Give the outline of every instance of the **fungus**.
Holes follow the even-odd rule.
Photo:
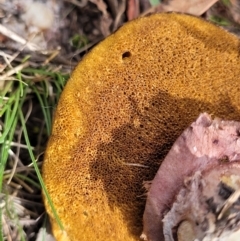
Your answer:
[[[149,191],[144,214],[144,232],[142,236],[144,240],[186,241],[201,240],[208,241],[214,240],[223,241],[228,240],[229,236],[240,232],[240,216],[239,212],[240,182],[240,122],[229,121],[225,121],[217,119],[213,120],[206,114],[201,114],[198,119],[187,128],[176,141],[167,155],[153,180]]]
[[[64,234],[57,225],[48,203],[45,198],[45,204],[51,220],[53,232],[58,241],[96,241],[134,241],[139,240],[142,230],[142,219],[146,200],[142,186],[143,181],[153,179],[161,163],[175,141],[185,128],[197,118],[200,113],[207,112],[220,118],[240,121],[240,70],[239,65],[240,61],[239,50],[240,42],[237,37],[212,24],[192,16],[173,13],[169,14],[157,14],[137,19],[126,24],[99,44],[85,56],[73,72],[61,96],[55,115],[52,133],[48,143],[43,166],[43,178],[54,205],[65,229]]]

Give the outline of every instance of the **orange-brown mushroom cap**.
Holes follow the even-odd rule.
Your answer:
[[[153,178],[161,162],[175,140],[186,127],[202,112],[207,112],[222,118],[240,121],[240,42],[237,37],[199,18],[186,15],[172,13],[170,14],[156,14],[129,22],[94,48],[80,63],[73,72],[61,96],[56,112],[52,132],[46,152],[43,168],[43,176],[46,186],[65,229],[64,233],[59,229],[47,201],[45,203],[52,222],[54,235],[58,241],[129,241],[138,240],[142,230],[142,218],[145,202],[142,182]]]

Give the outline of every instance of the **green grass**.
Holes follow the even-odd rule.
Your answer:
[[[228,19],[227,19],[223,17],[215,16],[211,16],[209,19],[210,21],[216,24],[222,26],[226,26],[224,27],[228,26],[232,26],[231,20],[230,22]]]
[[[12,76],[15,80],[10,81],[6,80],[0,94],[0,193],[0,210],[2,219],[0,221],[0,240],[15,240],[18,234],[17,240],[29,240],[26,231],[29,225],[23,224],[27,216],[30,226],[33,221],[38,219],[44,210],[41,198],[41,190],[45,195],[52,209],[59,226],[63,228],[48,194],[41,176],[41,163],[47,140],[51,132],[52,118],[54,110],[66,81],[68,77],[68,75],[53,71],[45,66],[37,69],[31,68],[26,68]],[[36,108],[40,111],[34,112]],[[45,222],[42,219],[43,227]]]

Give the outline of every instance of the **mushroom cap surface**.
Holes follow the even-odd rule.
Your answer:
[[[240,120],[240,56],[239,58],[240,42],[238,38],[218,27],[199,18],[187,15],[171,13],[146,16],[127,23],[88,53],[74,70],[61,96],[55,115],[52,133],[48,143],[43,166],[43,178],[54,205],[65,229],[64,233],[59,229],[45,197],[46,207],[51,219],[54,235],[58,241],[109,241],[129,241],[138,240],[142,230],[142,218],[146,199],[144,196],[143,181],[152,180],[165,156],[176,139],[188,125],[196,119],[201,112],[207,112],[220,118]]]

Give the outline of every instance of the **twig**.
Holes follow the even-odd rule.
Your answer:
[[[71,54],[67,56],[68,60],[70,57],[70,59],[74,57],[76,55],[78,55],[86,51],[92,47],[103,39],[103,37],[98,37],[100,38],[95,38],[97,39],[92,42],[86,45],[80,49]]]
[[[88,1],[89,0],[83,0],[79,2],[80,1],[74,0],[63,0],[66,2],[72,3],[74,5],[80,8],[82,8],[86,6]]]
[[[18,183],[21,187],[23,187],[30,193],[34,193],[33,187],[32,189],[26,182],[25,182],[19,178],[15,176],[14,177],[14,178]]]
[[[4,26],[1,23],[0,25],[0,33],[17,42],[26,46],[27,47],[32,51],[39,51],[42,49],[40,48],[36,44],[29,42],[14,32],[8,29]]]
[[[137,167],[148,168],[150,167],[148,166],[136,163],[124,163],[125,165]]]
[[[56,50],[44,61],[43,66],[47,65],[47,64],[59,54],[60,50],[60,48]]]
[[[29,66],[29,62],[25,62],[25,63],[19,65],[12,69],[8,71],[3,75],[0,76],[0,81],[4,81],[7,77],[9,77],[14,74]]]
[[[113,31],[115,31],[119,26],[120,21],[122,16],[124,13],[126,9],[126,0],[122,0],[120,4],[119,5],[118,12],[114,21],[113,27]]]

